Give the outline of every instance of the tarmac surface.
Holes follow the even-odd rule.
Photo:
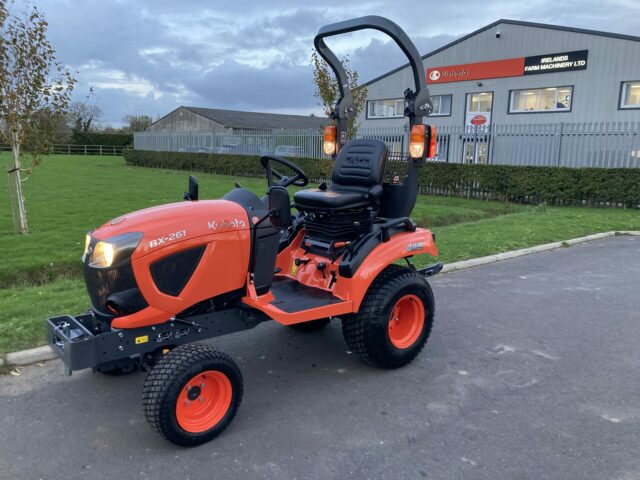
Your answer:
[[[301,334],[272,323],[210,342],[237,359],[245,379],[245,397],[236,419],[219,438],[199,448],[187,449],[170,445],[148,427],[142,411],[140,393],[145,374],[114,378],[84,371],[65,377],[59,360],[23,368],[20,376],[0,375],[0,476],[1,480],[41,479],[346,479],[607,479],[632,480],[640,477],[640,237],[616,237],[439,276],[431,280],[437,304],[436,322],[428,346],[412,365],[390,372],[367,367],[347,351],[337,320],[321,332]]]

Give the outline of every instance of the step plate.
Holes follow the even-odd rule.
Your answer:
[[[343,302],[343,300],[324,290],[304,285],[293,279],[280,277],[276,277],[271,287],[271,291],[275,298],[270,304],[287,313],[294,313]]]

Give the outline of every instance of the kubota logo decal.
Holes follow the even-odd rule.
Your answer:
[[[440,74],[441,75],[439,70],[432,70],[429,75],[429,77],[432,81],[436,81],[440,78]]]
[[[412,243],[408,244],[407,249],[407,251],[411,252],[414,251],[422,250],[424,245],[423,242],[414,242],[416,243]]]
[[[235,229],[242,228],[246,228],[246,224],[243,220],[235,219],[232,220],[222,220],[218,221],[216,220],[212,220],[208,222],[208,228],[214,230],[230,229],[237,228]]]

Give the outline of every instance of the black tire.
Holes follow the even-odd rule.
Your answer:
[[[323,329],[330,324],[330,318],[321,319],[305,322],[292,325],[289,327],[294,330],[305,333],[318,331]]]
[[[411,362],[420,352],[426,343],[432,328],[435,308],[432,290],[424,277],[412,270],[396,265],[390,265],[378,275],[368,290],[357,314],[342,319],[343,336],[350,350],[355,353],[367,364],[381,368],[391,369],[401,367]],[[424,322],[416,340],[405,348],[398,348],[392,343],[389,332],[389,325],[394,307],[398,301],[408,295],[418,298],[424,306]]]
[[[235,416],[243,397],[243,380],[240,370],[231,357],[208,345],[195,343],[178,347],[162,357],[147,376],[143,387],[142,400],[145,415],[150,426],[167,440],[177,445],[190,447],[202,444],[211,440],[221,433],[231,422]],[[208,430],[196,433],[187,431],[180,426],[177,417],[177,402],[186,385],[201,373],[208,371],[216,371],[221,373],[229,380],[232,392],[230,403],[223,417]]]

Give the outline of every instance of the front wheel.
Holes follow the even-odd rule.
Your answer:
[[[183,446],[195,446],[206,442],[216,437],[228,426],[233,419],[241,402],[243,393],[243,380],[237,364],[227,355],[207,345],[201,344],[191,344],[176,348],[161,358],[148,375],[143,386],[143,405],[146,418],[151,427],[172,443]]]
[[[369,288],[357,314],[343,319],[343,335],[351,351],[357,354],[365,363],[382,368],[397,368],[408,364],[420,353],[427,341],[432,327],[434,316],[434,300],[432,291],[424,277],[414,271],[392,264],[380,273]]]

